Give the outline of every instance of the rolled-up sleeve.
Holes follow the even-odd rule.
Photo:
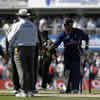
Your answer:
[[[7,38],[10,45],[14,45],[13,44],[15,40],[16,35],[18,31],[18,25],[17,24],[13,24],[11,27],[10,31],[8,33]]]
[[[55,40],[54,44],[57,48],[63,40],[64,36],[64,32],[60,32],[58,36],[56,42]]]

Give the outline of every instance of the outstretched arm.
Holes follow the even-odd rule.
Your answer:
[[[58,35],[57,39],[52,46],[53,48],[57,48],[63,40],[64,38],[64,32],[62,32]]]

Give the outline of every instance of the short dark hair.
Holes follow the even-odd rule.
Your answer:
[[[73,19],[71,18],[67,18],[66,20],[65,18],[64,24],[73,24]]]

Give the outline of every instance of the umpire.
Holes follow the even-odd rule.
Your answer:
[[[58,44],[59,46],[61,42],[64,42],[64,57],[65,73],[65,83],[66,87],[65,91],[66,93],[69,79],[69,74],[72,78],[72,89],[73,93],[78,93],[79,89],[80,75],[80,55],[81,51],[80,53],[81,48],[80,45],[81,45],[81,41],[84,40],[86,41],[86,49],[88,49],[88,39],[89,39],[87,34],[85,34],[82,30],[75,28],[72,27],[73,23],[73,20],[71,18],[67,18],[64,23],[64,26],[65,30],[59,34],[57,39],[54,44],[53,46],[52,44],[53,49],[54,47],[58,47]],[[71,76],[70,74],[71,71]]]
[[[15,62],[14,57],[14,48],[12,47],[9,51],[9,43],[7,37],[5,38],[6,46],[6,58],[8,62],[10,57],[12,71],[12,78],[14,89],[13,93],[15,93],[15,94],[19,92],[20,90],[19,78],[18,73]],[[9,33],[11,29],[11,24],[10,26],[7,33]],[[14,18],[12,22],[13,23],[16,19],[17,22],[17,20],[14,16]],[[6,34],[6,36],[8,35],[10,34]]]
[[[14,58],[16,65],[19,77],[20,87],[21,85],[21,90],[17,95],[16,93],[16,97],[21,97],[32,96],[32,88],[34,81],[35,61],[34,63],[35,56],[36,46],[39,41],[38,42],[37,30],[36,26],[29,20],[30,12],[29,14],[27,9],[20,9],[18,13],[17,14],[19,17],[19,21],[16,23],[12,25],[12,29],[9,34],[8,37],[8,41],[10,45],[10,46],[14,48]]]
[[[8,50],[9,44],[7,38],[6,39],[6,58],[8,62],[10,56],[12,58],[10,59],[11,61],[12,74],[12,78],[14,89],[13,93],[15,93],[15,94],[19,92],[20,90],[19,78],[18,73],[15,62],[14,57],[14,48],[11,48],[10,51]]]

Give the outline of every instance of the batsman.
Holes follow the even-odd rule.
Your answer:
[[[87,51],[88,47],[88,41],[89,39],[88,34],[86,34],[83,30],[76,28],[71,27],[73,26],[73,19],[69,18],[67,18],[64,23],[64,31],[60,32],[60,34],[58,34],[57,40],[55,42],[52,46],[52,48],[55,48],[59,46],[62,41],[64,44],[64,66],[65,82],[64,80],[66,88],[64,90],[65,93],[71,92],[76,93],[80,92],[79,91],[79,89],[80,77],[81,79],[80,74],[80,60],[81,62],[80,56],[82,52],[81,53],[82,49],[81,46],[82,40],[85,40],[86,43],[85,48]],[[72,82],[72,91],[69,91],[69,85],[68,85],[71,80]]]

